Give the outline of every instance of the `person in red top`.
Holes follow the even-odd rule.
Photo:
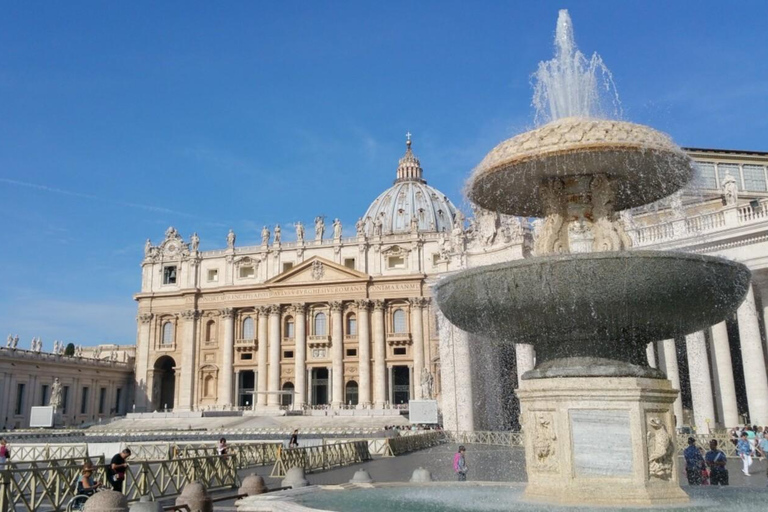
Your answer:
[[[458,452],[454,455],[453,464],[454,471],[457,475],[458,481],[466,481],[466,474],[468,470],[465,458],[465,454],[466,450],[463,445],[458,447]]]

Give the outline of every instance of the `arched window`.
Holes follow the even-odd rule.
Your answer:
[[[210,342],[215,340],[215,321],[211,320],[209,320],[206,325],[205,332],[205,341]]]
[[[345,403],[349,405],[358,405],[358,385],[356,381],[349,381],[345,387]]]
[[[163,324],[162,343],[166,345],[173,344],[173,326],[172,322],[168,321]]]
[[[353,312],[347,316],[346,334],[350,336],[357,336],[357,329],[356,316]]]
[[[243,321],[242,326],[242,330],[243,334],[242,339],[249,340],[254,339],[254,322],[252,317],[246,317]]]
[[[215,396],[215,380],[213,375],[209,374],[204,377],[204,383],[203,388],[205,397],[211,397]]]
[[[285,318],[284,333],[284,337],[291,339],[295,337],[295,326],[293,317],[289,316]]]
[[[393,329],[395,333],[407,333],[406,324],[406,317],[405,312],[401,309],[396,309],[393,314]]]
[[[315,315],[314,320],[314,335],[319,336],[323,336],[327,335],[327,319],[325,313],[320,312]]]

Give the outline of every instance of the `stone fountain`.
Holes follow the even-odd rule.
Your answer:
[[[528,480],[525,499],[562,504],[631,505],[675,504],[689,501],[678,482],[673,405],[678,393],[662,373],[646,364],[646,344],[691,333],[722,321],[736,310],[747,292],[751,274],[744,265],[718,258],[674,252],[633,251],[617,212],[661,199],[683,188],[693,177],[692,161],[669,137],[646,126],[593,117],[597,102],[595,71],[602,64],[593,57],[591,64],[575,48],[568,11],[561,11],[558,22],[556,58],[540,68],[537,98],[548,100],[551,122],[499,144],[476,167],[467,186],[468,199],[483,208],[510,215],[541,217],[532,258],[472,269],[444,278],[435,287],[436,301],[446,317],[461,329],[507,342],[532,344],[536,351],[536,367],[524,375],[518,392],[525,440]]]

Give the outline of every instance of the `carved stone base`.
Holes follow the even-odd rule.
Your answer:
[[[689,496],[679,487],[674,427],[673,404],[678,394],[668,380],[632,377],[575,377],[571,378],[548,378],[522,381],[518,392],[525,443],[528,483],[524,496],[526,500],[549,503],[612,506],[627,506],[686,503]]]

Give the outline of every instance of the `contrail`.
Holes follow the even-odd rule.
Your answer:
[[[80,192],[70,191],[33,183],[3,178],[0,178],[0,182],[18,186],[24,187],[65,195],[87,199],[108,204],[140,209],[153,212],[171,214],[189,218],[196,218],[196,216],[162,207],[122,201],[107,199],[97,196]]]

